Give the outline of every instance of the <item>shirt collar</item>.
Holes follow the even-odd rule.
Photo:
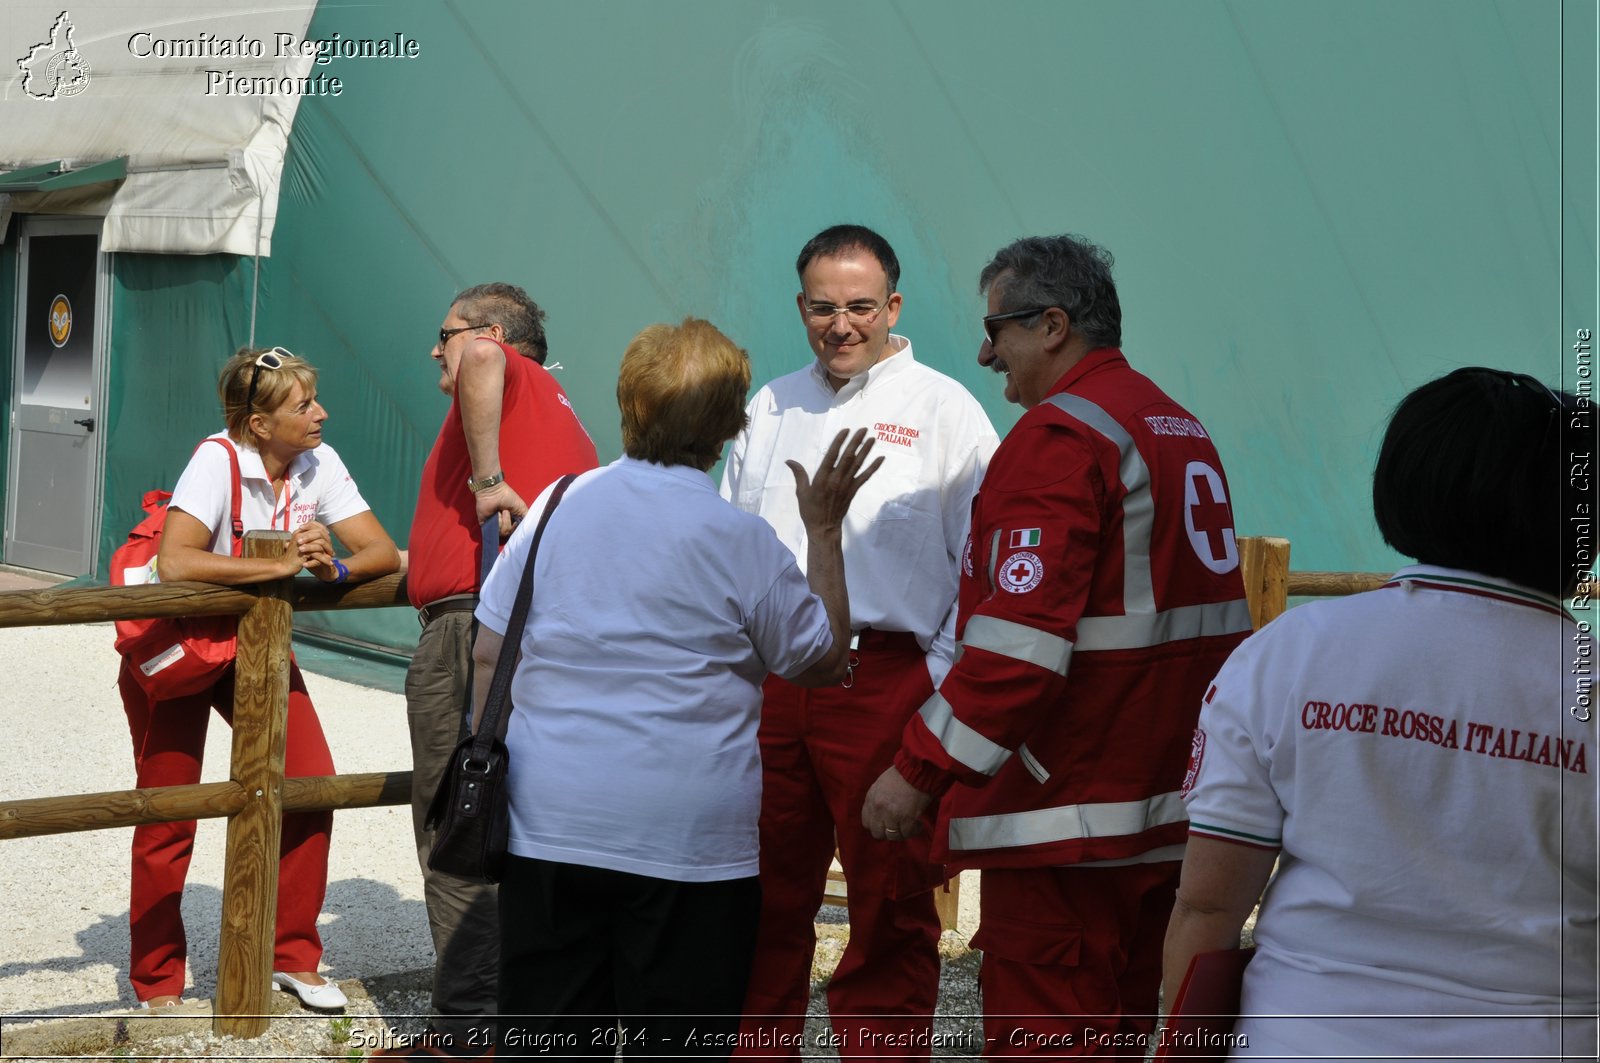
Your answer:
[[[1103,368],[1113,366],[1127,366],[1127,360],[1119,348],[1095,348],[1088,352],[1075,364],[1063,374],[1047,393],[1046,397],[1068,390],[1071,386],[1091,373]]]
[[[233,445],[238,457],[241,480],[259,480],[265,482],[270,482],[259,451],[252,446],[239,444],[224,432],[214,437],[225,439]],[[315,449],[298,453],[290,464],[286,472],[286,478],[299,484],[304,473],[315,461]]]
[[[888,379],[902,372],[914,359],[910,341],[905,337],[891,333],[888,337],[888,352],[864,372],[849,380],[835,392],[829,383],[826,372],[820,361],[813,359],[811,366],[812,375],[817,384],[831,395],[835,404],[841,404],[870,386],[879,387],[879,381]]]
[[[611,463],[612,467],[635,472],[642,472],[647,475],[666,476],[684,483],[716,492],[717,487],[708,473],[687,465],[664,465],[630,457],[624,454]]]
[[[1414,585],[1484,597],[1553,612],[1573,620],[1557,596],[1526,587],[1511,581],[1467,570],[1420,564],[1402,568],[1386,583],[1386,587]]]

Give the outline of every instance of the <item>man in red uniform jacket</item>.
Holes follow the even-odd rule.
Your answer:
[[[432,1000],[437,1047],[458,1055],[478,1054],[487,1044],[485,1017],[496,1013],[499,924],[495,887],[475,884],[426,867],[433,834],[422,825],[450,755],[462,733],[469,684],[483,522],[498,512],[502,537],[526,511],[527,503],[559,476],[596,467],[597,451],[560,385],[543,367],[547,351],[542,311],[519,286],[494,282],[469,288],[454,298],[430,354],[441,370],[439,386],[453,401],[425,465],[409,541],[408,595],[424,627],[405,684],[414,764],[412,802],[414,830],[436,956]]]
[[[1120,310],[1107,252],[1076,237],[1024,238],[1001,250],[980,274],[989,309],[978,362],[1006,375],[1006,398],[1028,408],[995,453],[974,505],[959,594],[958,660],[938,691],[907,724],[896,760],[867,793],[862,822],[874,836],[892,840],[913,835],[926,805],[942,796],[933,855],[958,868],[982,868],[981,924],[972,944],[982,950],[986,1056],[1124,1054],[1150,1037],[1157,1008],[1163,939],[1183,852],[1187,823],[1179,793],[1202,697],[1213,674],[1250,629],[1226,483],[1213,441],[1196,419],[1130,366],[1120,351]]]

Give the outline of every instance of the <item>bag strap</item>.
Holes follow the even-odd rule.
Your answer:
[[[242,557],[242,541],[244,532],[241,514],[242,498],[241,471],[236,449],[230,440],[217,437],[208,437],[197,446],[197,450],[207,442],[213,442],[223,446],[228,455],[231,469],[231,513],[230,524],[232,535],[232,557]]]
[[[476,589],[480,594],[498,555],[500,542],[499,525],[499,512],[495,511],[484,521],[481,530],[479,575]]]
[[[568,474],[558,481],[546,505],[534,534],[495,668],[484,711],[474,738],[471,755],[481,760],[488,755],[491,742],[497,738],[500,720],[507,701],[516,660],[520,651],[521,637],[531,605],[535,562],[539,546],[551,515],[576,475]]]

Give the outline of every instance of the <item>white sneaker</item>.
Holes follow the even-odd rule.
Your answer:
[[[320,1010],[335,1010],[344,1008],[348,1002],[347,997],[333,982],[329,981],[319,985],[315,985],[301,981],[283,972],[274,972],[272,976],[273,984],[279,991],[294,993],[305,1007]]]

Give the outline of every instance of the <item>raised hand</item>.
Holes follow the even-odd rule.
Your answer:
[[[840,535],[844,518],[857,491],[881,466],[884,459],[880,456],[862,471],[862,467],[875,441],[867,436],[867,428],[860,428],[852,436],[844,429],[837,434],[814,474],[809,476],[800,464],[792,460],[785,461],[795,476],[799,513],[809,535],[814,538]]]

